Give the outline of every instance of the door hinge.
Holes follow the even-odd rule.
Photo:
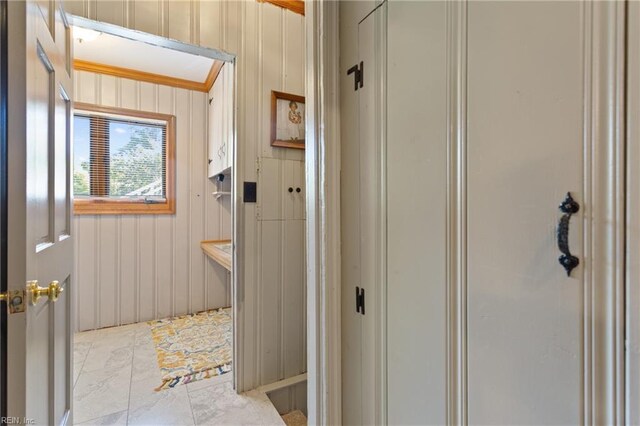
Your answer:
[[[363,316],[365,313],[365,290],[360,288],[356,286],[356,312],[360,312]]]
[[[353,73],[354,75],[354,90],[357,91],[358,89],[363,87],[363,81],[364,65],[362,60],[359,65],[357,64],[351,67],[347,72],[348,76],[349,75]]]
[[[20,313],[25,311],[25,290],[12,290],[5,293],[0,293],[0,301],[6,302],[10,314]]]

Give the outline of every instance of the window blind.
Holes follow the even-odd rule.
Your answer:
[[[149,202],[161,202],[166,200],[167,188],[167,125],[166,121],[91,112],[76,111],[74,118],[74,197],[82,197],[120,199],[143,199]]]

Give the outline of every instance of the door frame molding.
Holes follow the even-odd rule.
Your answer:
[[[467,163],[467,2],[449,1],[447,5],[447,62],[449,109],[447,113],[448,126],[450,130],[447,135],[449,175],[447,185],[447,281],[447,323],[446,327],[447,343],[447,385],[446,406],[447,425],[467,425],[467,232],[467,181],[466,177]]]
[[[626,194],[627,201],[625,222],[626,234],[626,285],[625,315],[626,337],[627,342],[625,356],[625,424],[630,425],[640,424],[640,407],[637,403],[640,396],[640,241],[638,234],[640,227],[637,216],[640,211],[640,126],[636,118],[640,112],[640,79],[638,75],[640,71],[640,55],[638,51],[640,47],[640,4],[636,2],[629,2],[627,10],[627,67],[626,140],[627,166],[626,177],[627,181]]]
[[[604,2],[590,1],[583,5],[584,72],[584,154],[582,159],[584,166],[584,211],[582,215],[584,247],[581,257],[590,268],[583,269],[582,280],[584,287],[583,311],[584,348],[582,354],[584,377],[583,415],[585,424],[623,424],[625,420],[625,197],[626,154],[625,150],[626,56],[627,3],[623,2]]]
[[[306,200],[307,215],[306,228],[307,252],[307,320],[308,418],[310,424],[342,424],[341,389],[341,299],[340,224],[340,160],[339,61],[339,3],[328,0],[318,0],[307,4],[305,24],[306,40],[306,147],[305,158],[307,195]]]
[[[26,177],[26,146],[25,142],[27,137],[26,116],[27,99],[26,92],[8,90],[8,105],[7,116],[12,125],[7,127],[8,134],[7,145],[7,159],[9,167],[7,169],[8,183],[7,192],[8,202],[11,206],[7,213],[8,228],[12,232],[7,234],[7,246],[12,248],[7,253],[7,281],[9,290],[23,290],[25,283],[26,259],[27,247],[25,238],[26,232]],[[12,23],[8,31],[8,83],[9,87],[27,87],[27,37],[25,37],[27,26],[27,13],[26,2],[8,1],[8,22]],[[24,398],[12,396],[26,394],[26,357],[17,350],[8,349],[8,371],[20,372],[24,374],[7,374],[7,387],[12,390],[11,395],[7,395],[7,411],[13,415],[26,414],[26,406]],[[26,313],[18,313],[8,316],[8,336],[15,348],[25,348],[26,342],[24,325],[26,320]]]
[[[0,256],[0,292],[8,291],[7,270],[7,252],[8,248],[7,241],[7,220],[8,206],[7,202],[8,168],[7,154],[8,132],[7,128],[8,118],[7,112],[8,104],[8,67],[7,63],[8,57],[8,32],[7,28],[8,0],[0,0]],[[0,417],[7,417],[7,358],[8,354],[7,347],[7,310],[5,305],[0,311]]]

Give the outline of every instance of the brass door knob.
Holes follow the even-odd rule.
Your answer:
[[[47,296],[50,301],[54,302],[58,300],[59,296],[65,289],[60,285],[58,281],[52,281],[48,287],[40,287],[37,280],[33,281],[29,281],[27,284],[27,292],[30,297],[30,302],[32,305],[36,305],[41,297]]]

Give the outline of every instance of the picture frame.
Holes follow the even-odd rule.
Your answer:
[[[271,146],[276,147],[299,149],[305,149],[305,98],[306,97],[277,91],[271,91]]]

